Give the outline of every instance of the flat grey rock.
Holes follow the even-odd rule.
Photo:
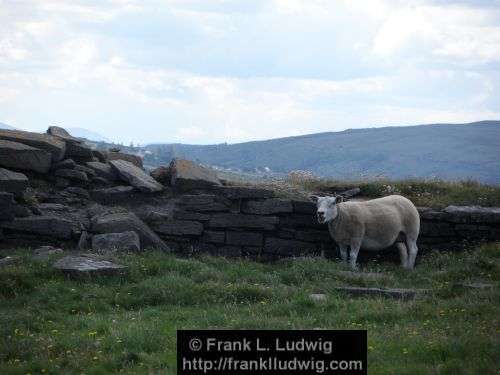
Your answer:
[[[150,193],[163,191],[164,187],[142,169],[127,161],[121,160],[113,160],[109,162],[121,179],[127,182],[131,185],[135,187],[139,190],[143,192],[150,192]]]
[[[197,189],[202,188],[207,188],[215,186],[220,186],[221,182],[217,176],[216,172],[208,168],[196,164],[191,161],[184,159],[174,158],[169,167],[171,175],[171,185],[183,190]]]
[[[20,232],[42,235],[63,239],[71,239],[73,231],[74,225],[73,221],[60,217],[48,215],[43,215],[41,216],[33,216],[22,218],[17,218],[10,222],[0,222],[0,226],[7,229]]]
[[[76,256],[66,256],[54,263],[53,267],[66,273],[75,275],[82,274],[92,274],[107,275],[119,273],[127,267],[109,261],[93,259],[88,257]]]
[[[17,130],[10,130],[0,129],[0,140],[10,141],[24,144],[50,153],[53,162],[58,162],[64,158],[66,149],[66,143],[62,140],[51,135]]]
[[[7,170],[9,169],[0,168],[0,191],[10,192],[18,196],[22,194],[27,188],[29,183],[28,178],[24,174]]]
[[[150,247],[159,249],[165,251],[170,251],[170,248],[141,220],[133,213],[125,212],[127,213],[112,213],[100,215],[93,217],[91,221],[91,231],[98,234],[109,233],[117,233],[131,231],[135,232],[139,235],[142,247]]]
[[[5,140],[0,139],[0,166],[15,169],[33,171],[44,174],[48,172],[51,166],[51,154],[48,152],[22,143]]]
[[[386,297],[403,300],[409,300],[414,299],[417,295],[422,294],[428,293],[429,291],[425,289],[413,289],[391,288],[381,288],[359,287],[354,287],[346,286],[344,287],[335,287],[336,290],[350,295],[358,297],[367,296],[382,297]]]

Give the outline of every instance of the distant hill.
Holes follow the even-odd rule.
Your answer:
[[[277,173],[287,173],[292,170],[308,170],[322,177],[349,179],[369,178],[379,176],[396,179],[416,177],[421,178],[440,178],[449,180],[464,179],[472,179],[488,183],[500,183],[500,121],[483,121],[467,124],[438,124],[398,127],[351,129],[340,132],[331,132],[235,144],[201,145],[169,144],[155,144],[146,146],[145,164],[154,165],[166,164],[174,157],[183,157],[210,165],[238,171],[248,172],[268,170]]]
[[[12,126],[0,122],[0,129],[2,129],[15,130],[16,128]]]
[[[66,129],[72,136],[80,138],[84,138],[90,140],[100,142],[110,142],[112,141],[108,138],[94,131],[89,130],[84,128],[74,127],[72,128],[66,128]]]

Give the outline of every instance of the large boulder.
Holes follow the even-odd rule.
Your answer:
[[[136,232],[132,231],[125,231],[127,232],[115,233],[109,233],[94,235],[92,238],[92,250],[118,250],[133,251],[137,251],[141,250],[140,243],[140,239]]]
[[[141,157],[136,155],[129,154],[120,152],[108,152],[107,155],[107,159],[108,161],[117,160],[122,160],[126,161],[135,165],[136,167],[141,168],[143,167],[143,162]]]
[[[44,134],[15,130],[10,130],[0,129],[0,140],[3,140],[21,143],[36,148],[49,152],[51,154],[53,162],[58,162],[64,158],[66,149],[66,143],[62,140],[48,134]]]
[[[121,179],[127,182],[138,189],[143,192],[160,192],[165,188],[155,180],[142,169],[129,162],[124,160],[113,160],[109,162]]]
[[[26,145],[21,143],[0,139],[0,166],[14,169],[34,171],[40,173],[46,173],[49,171],[51,164],[51,154],[46,151]]]
[[[1,227],[14,231],[40,235],[67,240],[71,238],[74,231],[74,222],[70,220],[55,216],[47,215],[45,216],[33,216],[21,218],[17,218],[11,222],[0,222]]]
[[[221,183],[214,171],[196,164],[188,160],[175,158],[172,161],[170,165],[171,177],[171,185],[184,190],[199,188],[209,188],[215,186],[221,186]]]
[[[63,128],[56,126],[52,126],[48,128],[47,133],[62,140],[66,142],[66,156],[76,158],[80,160],[92,160],[93,156],[92,149],[81,139],[72,136]]]
[[[91,169],[95,172],[96,176],[101,177],[109,181],[114,181],[117,177],[116,173],[110,164],[106,163],[98,162],[88,162],[87,161],[86,166]]]
[[[24,174],[15,172],[2,168],[0,168],[0,191],[10,192],[18,196],[24,192],[28,186],[28,178]]]
[[[143,247],[151,247],[160,249],[164,251],[170,251],[169,247],[141,220],[133,213],[125,212],[127,213],[113,213],[95,216],[91,221],[91,231],[95,233],[117,233],[129,231],[135,231],[139,236]]]

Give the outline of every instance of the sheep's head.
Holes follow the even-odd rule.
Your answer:
[[[337,217],[338,213],[338,209],[337,204],[343,201],[343,196],[329,197],[321,197],[312,195],[309,197],[311,201],[315,202],[317,206],[317,219],[320,224],[326,223],[333,220]]]

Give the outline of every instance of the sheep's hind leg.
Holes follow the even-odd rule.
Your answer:
[[[357,240],[352,240],[350,246],[350,265],[352,270],[357,270],[357,266],[356,261],[357,263],[357,257],[360,249],[361,243],[361,241]]]
[[[400,255],[401,265],[402,267],[406,268],[408,263],[408,254],[406,245],[402,242],[397,242],[396,245]]]
[[[406,267],[408,269],[413,269],[415,264],[416,257],[418,252],[418,248],[416,242],[416,238],[415,240],[413,239],[407,238],[406,244],[408,249],[408,259]]]
[[[347,246],[343,246],[339,245],[340,254],[342,259],[343,264],[348,262],[348,259]]]

